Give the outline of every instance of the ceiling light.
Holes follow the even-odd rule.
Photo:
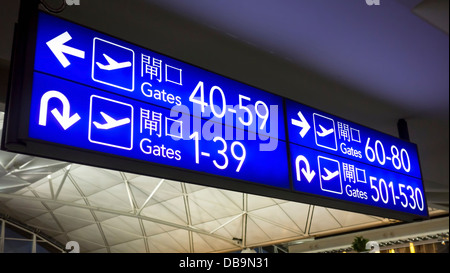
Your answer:
[[[243,253],[258,253],[253,249],[249,248],[245,248],[240,252]]]

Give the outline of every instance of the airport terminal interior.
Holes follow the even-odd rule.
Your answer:
[[[392,136],[399,137],[398,120],[406,120],[410,142],[417,144],[424,190],[429,217],[419,221],[406,221],[390,217],[256,194],[246,191],[233,190],[120,170],[86,165],[71,161],[70,156],[63,160],[0,150],[0,253],[58,253],[62,252],[105,253],[329,253],[357,252],[353,245],[358,238],[376,243],[380,253],[448,253],[449,217],[449,2],[440,0],[345,0],[341,1],[203,0],[83,0],[77,1],[41,0],[40,9],[54,15],[221,75],[295,101]],[[20,0],[1,0],[0,16],[0,130],[2,130],[7,109],[8,87],[15,24],[19,17]]]

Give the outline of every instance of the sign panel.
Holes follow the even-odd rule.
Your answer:
[[[40,13],[38,26],[29,129],[29,137],[50,142],[181,168],[289,189],[289,182],[286,143],[278,138],[284,139],[284,124],[277,110],[282,108],[282,99],[273,95],[162,55],[138,47],[44,13]]]
[[[292,101],[287,100],[286,105],[292,172],[294,183],[294,190],[384,208],[425,216],[428,214],[421,178],[417,147],[413,144],[323,112]]]
[[[261,139],[257,134],[241,130],[210,120],[193,117],[176,109],[169,109],[135,100],[37,72],[35,72],[32,96],[29,129],[29,137],[79,148],[177,167],[288,189],[289,187],[287,155],[285,142],[280,141],[272,151],[260,151],[264,146],[268,146],[267,137]]]
[[[291,163],[293,167],[292,174],[294,178],[294,190],[313,194],[367,205],[377,207],[390,209],[423,216],[427,216],[428,212],[421,180],[416,178],[389,171],[356,161],[311,149],[294,144],[290,144],[291,159]]]
[[[142,48],[44,13],[40,13],[36,45],[34,70],[59,77],[130,98],[168,108],[176,106],[182,106],[188,114],[208,118],[213,117],[219,122],[231,126],[270,136],[278,139],[285,140],[285,132],[282,114],[282,98],[205,70]],[[276,112],[271,116],[270,110]]]
[[[421,179],[421,174],[417,149],[416,145],[351,122],[298,103],[287,100],[286,103],[289,138],[290,142],[335,155],[343,157],[410,176]]]
[[[251,193],[389,217],[409,220],[428,216],[416,146],[412,144],[216,74],[200,68],[44,13],[39,12],[36,16],[35,32],[29,33],[25,48],[16,52],[16,59],[24,58],[22,65],[26,68],[15,65],[13,75],[23,73],[23,78],[14,75],[10,94],[3,147],[11,151],[26,153],[103,167],[116,169]]]

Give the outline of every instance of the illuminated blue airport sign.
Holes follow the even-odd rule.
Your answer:
[[[349,159],[421,179],[421,174],[417,149],[416,145],[351,122],[295,102],[287,100],[286,106],[289,136],[289,141],[293,143]]]
[[[286,105],[293,183],[294,190],[374,206],[423,215],[428,215],[422,183],[417,149],[416,145],[351,122],[298,103],[287,100]]]
[[[427,216],[427,207],[421,179],[389,171],[353,160],[347,159],[294,144],[290,144],[291,160],[294,184],[294,191],[311,193],[316,195],[325,196],[362,204],[390,209]]]
[[[23,53],[29,61],[24,64],[27,69],[15,69],[16,73],[26,72],[22,83],[14,77],[8,107],[6,132],[3,147],[11,151],[22,152],[75,162],[229,189],[314,204],[405,219],[423,218],[428,216],[416,145],[410,143],[230,79],[186,63],[47,14],[39,11],[33,44],[33,54]]]
[[[138,47],[40,12],[35,59],[35,68],[29,127],[29,137],[79,148],[191,170],[252,182],[289,189],[289,175],[287,160],[287,148],[284,139],[284,125],[278,112],[282,110],[282,99],[276,96],[153,52]]]
[[[289,189],[286,146],[284,141],[265,152],[260,150],[269,144],[254,133],[242,131],[213,121],[190,116],[184,113],[124,97],[37,72],[35,71],[30,116],[29,133],[30,137],[64,145],[156,163],[198,171]],[[226,137],[227,133],[235,137]]]
[[[55,17],[44,13],[40,13],[35,55],[34,70],[137,100],[167,108],[182,106],[187,113],[200,117],[210,117],[224,124],[285,140],[285,132],[282,113],[282,98],[241,83],[163,55],[114,38]],[[277,113],[270,116],[270,106]],[[270,127],[273,122],[274,126]]]

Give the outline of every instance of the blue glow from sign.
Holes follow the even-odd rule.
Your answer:
[[[410,176],[421,179],[421,174],[417,149],[416,145],[345,120],[292,101],[286,100],[286,107],[288,126],[289,141],[307,147],[336,155]]]
[[[289,189],[289,175],[287,159],[286,142],[245,131],[218,123],[213,119],[207,120],[191,116],[176,109],[171,110],[120,96],[40,73],[35,71],[30,115],[29,136],[33,138],[104,153],[223,176],[282,188]]]
[[[428,215],[426,202],[421,180],[416,178],[404,175],[345,158],[322,152],[294,144],[290,144],[292,175],[294,182],[294,190],[307,193],[373,206],[424,216]]]
[[[249,86],[168,57],[122,41],[44,13],[39,13],[39,20],[35,56],[35,67],[28,132],[30,138],[92,151],[240,180],[333,199],[423,216],[428,216],[422,183],[417,147],[413,144]],[[286,128],[289,141],[287,145]]]
[[[415,145],[357,124],[342,119],[295,102],[286,100],[286,106],[289,141],[296,144],[290,144],[291,162],[295,190],[338,199],[425,216],[428,214],[422,182],[417,149]]]
[[[35,70],[145,102],[168,108],[184,105],[191,115],[204,116],[212,113],[215,119],[228,125],[285,140],[285,133],[282,110],[282,98],[205,70],[122,41],[44,13],[40,13],[35,58]]]

